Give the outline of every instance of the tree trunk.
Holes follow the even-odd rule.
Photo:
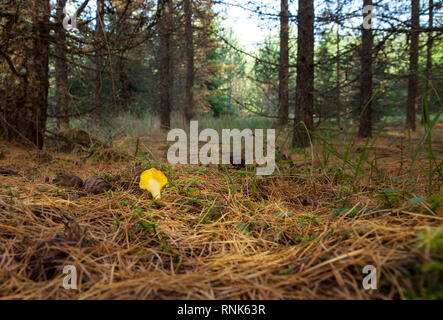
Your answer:
[[[298,25],[297,63],[296,98],[294,126],[293,145],[299,147],[305,147],[309,145],[309,138],[307,130],[313,130],[313,102],[314,80],[314,13],[313,0],[299,0]],[[302,121],[304,125],[300,124]]]
[[[340,99],[340,45],[339,26],[337,23],[336,44],[336,95],[335,103],[336,107],[336,121],[338,129],[341,129],[340,105],[341,104]]]
[[[55,58],[56,62],[55,66],[56,94],[56,103],[57,124],[58,130],[65,130],[69,128],[69,118],[67,117],[69,108],[68,81],[68,69],[66,57],[66,31],[62,25],[63,17],[63,11],[66,4],[66,0],[58,0],[56,12],[57,20],[59,24],[56,28],[56,56]]]
[[[5,37],[9,37],[9,46],[7,52],[1,52],[0,59],[0,136],[7,141],[16,140],[21,143],[35,145],[39,148],[43,148],[46,118],[49,82],[48,77],[49,37],[49,0],[30,0],[24,5],[18,1],[12,4],[18,7],[14,10],[15,15],[7,25],[11,30],[0,35],[2,44]],[[13,55],[8,54],[13,51]]]
[[[425,90],[426,98],[425,96],[426,101],[423,107],[422,124],[427,124],[428,113],[425,111],[429,111],[430,106],[431,102],[431,90],[432,68],[432,48],[433,46],[432,33],[433,21],[433,0],[429,0],[428,5],[429,14],[428,19],[428,26],[429,28],[427,40],[427,56],[426,60],[425,81]],[[425,109],[427,105],[427,110]]]
[[[372,104],[371,100],[372,94],[372,59],[373,37],[371,28],[362,28],[362,43],[361,58],[360,93],[360,101],[359,110],[360,118],[358,135],[363,138],[372,136]],[[363,7],[372,5],[372,0],[364,0]],[[372,13],[370,11],[363,14],[363,18]]]
[[[96,44],[95,53],[95,66],[96,70],[95,74],[94,95],[94,117],[95,117],[94,121],[97,123],[101,119],[103,119],[104,115],[102,95],[103,71],[103,59],[102,54],[103,52],[101,48],[104,37],[104,27],[104,0],[97,0],[96,20],[95,37]]]
[[[289,16],[288,5],[288,0],[281,0],[280,25],[280,50],[279,73],[279,120],[282,125],[288,123],[289,96],[288,88],[289,74],[289,57],[288,40],[289,36],[288,34],[289,30],[288,25]]]
[[[170,66],[170,32],[171,34],[170,25],[171,15],[169,2],[170,0],[160,0],[161,19],[162,20],[160,33],[161,43],[160,75],[161,79],[160,105],[161,111],[161,128],[165,130],[170,130],[170,109],[169,88],[170,76],[169,78]]]
[[[417,94],[418,92],[418,54],[419,30],[419,0],[411,0],[411,34],[409,67],[408,86],[407,111],[407,117],[406,126],[413,131],[415,131],[416,127]]]
[[[188,125],[193,116],[193,98],[194,76],[194,57],[193,38],[192,15],[192,0],[184,0],[185,25],[186,45],[186,83],[185,96],[186,94],[185,103],[185,117]]]

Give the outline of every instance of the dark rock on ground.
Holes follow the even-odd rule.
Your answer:
[[[85,180],[83,188],[84,191],[91,194],[97,194],[105,192],[109,190],[112,186],[109,182],[104,179],[97,177],[90,177]]]
[[[77,176],[73,175],[59,175],[51,182],[54,184],[56,184],[61,186],[77,188],[81,188],[83,187],[83,183],[82,179]]]

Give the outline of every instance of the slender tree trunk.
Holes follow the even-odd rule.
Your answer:
[[[432,49],[433,45],[432,32],[431,30],[433,26],[433,0],[429,0],[428,5],[429,14],[428,19],[428,26],[429,28],[427,40],[427,56],[426,60],[425,83],[425,88],[426,98],[425,96],[426,101],[423,107],[422,124],[427,123],[428,114],[426,112],[425,105],[427,105],[429,111],[430,106],[431,102],[431,90],[432,68]]]
[[[194,58],[193,37],[192,14],[192,0],[184,0],[185,25],[186,47],[186,87],[185,116],[187,123],[187,125],[193,116],[193,98],[194,76]]]
[[[280,25],[280,50],[279,73],[279,120],[282,125],[288,123],[289,97],[288,83],[289,79],[289,51],[288,47],[289,29],[288,25],[289,17],[288,4],[288,0],[281,0]]]
[[[9,52],[14,52],[13,56],[0,51],[0,65],[0,137],[6,140],[15,140],[21,143],[36,145],[39,149],[43,147],[45,131],[49,81],[48,72],[49,44],[49,0],[28,0],[26,8],[13,2],[15,17],[6,23],[11,33],[0,33],[0,38],[13,36],[9,39]]]
[[[130,103],[131,96],[128,90],[128,76],[125,62],[124,53],[119,57],[118,68],[119,82],[120,92],[121,90],[120,97],[120,103],[121,103],[124,110],[128,110]]]
[[[68,69],[66,57],[66,31],[62,25],[63,17],[63,11],[66,5],[66,0],[58,0],[56,12],[58,24],[56,30],[56,55],[55,59],[56,61],[55,65],[56,95],[56,101],[57,124],[58,130],[64,131],[69,128],[69,118],[67,117],[69,108],[68,79]]]
[[[359,112],[360,116],[359,129],[358,135],[363,138],[372,136],[372,105],[371,101],[372,93],[372,59],[373,37],[371,28],[362,28],[362,43],[361,58],[360,93],[360,101]],[[372,5],[372,0],[363,0],[363,7]],[[363,14],[363,18],[372,13],[370,11]]]
[[[294,126],[293,145],[299,147],[305,147],[309,145],[309,138],[307,130],[313,130],[313,102],[314,80],[314,9],[313,0],[299,0],[298,25],[297,64],[296,95],[296,99]],[[304,126],[298,123],[303,122]]]
[[[406,126],[415,132],[416,126],[417,95],[418,91],[418,53],[419,31],[419,0],[411,0],[411,34],[409,68],[408,87],[407,110],[407,117]]]
[[[336,97],[335,101],[336,109],[336,121],[338,129],[341,129],[340,105],[341,104],[340,99],[340,41],[339,30],[339,26],[337,23],[336,44]]]
[[[165,130],[170,130],[170,99],[169,93],[170,79],[169,75],[170,71],[170,32],[171,34],[170,25],[171,16],[169,1],[173,0],[160,0],[160,7],[162,19],[160,34],[161,40],[161,53],[160,66],[161,88],[160,97],[161,119],[161,128]]]
[[[180,94],[184,92],[182,84],[184,83],[186,87],[186,72],[180,75],[178,80],[174,78],[174,74],[175,60],[180,61],[181,57],[179,53],[174,52],[175,44],[174,34],[173,31],[175,27],[174,12],[174,0],[170,0],[167,4],[169,8],[169,72],[169,106],[170,114],[174,109],[176,98],[175,92],[180,92]],[[179,97],[177,102],[181,105],[183,100]],[[184,123],[185,117],[182,117]],[[175,59],[180,56],[179,60]],[[183,124],[186,126],[186,123]]]
[[[97,47],[95,53],[95,69],[96,67],[94,90],[94,105],[95,109],[94,115],[96,124],[104,115],[102,96],[103,68],[103,58],[102,56],[103,50],[98,47],[102,47],[102,41],[104,38],[103,31],[104,33],[104,0],[97,0],[96,5],[97,5],[96,18],[95,39],[97,43]]]

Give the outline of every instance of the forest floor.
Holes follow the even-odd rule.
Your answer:
[[[253,166],[239,169],[232,166],[169,165],[165,159],[166,139],[159,134],[139,137],[138,152],[135,158],[135,138],[120,138],[111,149],[98,149],[89,159],[86,152],[61,153],[50,148],[44,153],[5,143],[0,144],[0,298],[5,299],[376,299],[443,298],[443,200],[442,189],[443,123],[433,129],[432,155],[425,141],[420,152],[416,151],[423,133],[419,131],[411,136],[397,128],[386,128],[371,148],[365,148],[365,140],[341,145],[331,140],[327,146],[318,139],[312,151],[280,151],[278,167],[272,176],[257,176]],[[101,176],[113,185],[109,191],[95,195],[85,194],[73,188],[59,186],[51,183],[58,173],[78,175],[83,180],[91,176]],[[152,167],[159,169],[168,177],[168,184],[162,191],[161,200],[155,200],[137,185],[140,172]],[[78,272],[77,290],[63,289],[63,267],[74,264]],[[363,267],[373,264],[377,271],[377,289],[365,290],[363,286]]]

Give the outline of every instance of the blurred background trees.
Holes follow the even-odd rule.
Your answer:
[[[337,1],[286,0],[231,3],[227,1],[201,0],[17,0],[1,0],[0,8],[0,137],[9,140],[19,140],[42,148],[44,136],[65,130],[70,127],[81,127],[111,136],[133,129],[136,119],[144,121],[146,131],[174,127],[186,127],[191,119],[224,118],[265,118],[294,132],[294,145],[302,147],[307,145],[306,129],[314,130],[319,126],[342,128],[357,128],[361,137],[368,137],[392,104],[394,109],[392,120],[411,129],[426,121],[426,111],[432,115],[441,107],[441,90],[443,82],[442,8],[440,2],[412,0],[393,2],[383,0]],[[240,6],[243,11],[272,31],[254,51],[246,48],[236,39],[235,30],[221,27],[225,16],[222,9],[231,6]],[[376,8],[376,17],[371,29],[364,29],[361,24],[368,11],[363,12],[363,6],[373,4]],[[62,23],[67,15],[76,15],[76,29],[66,30]]]

